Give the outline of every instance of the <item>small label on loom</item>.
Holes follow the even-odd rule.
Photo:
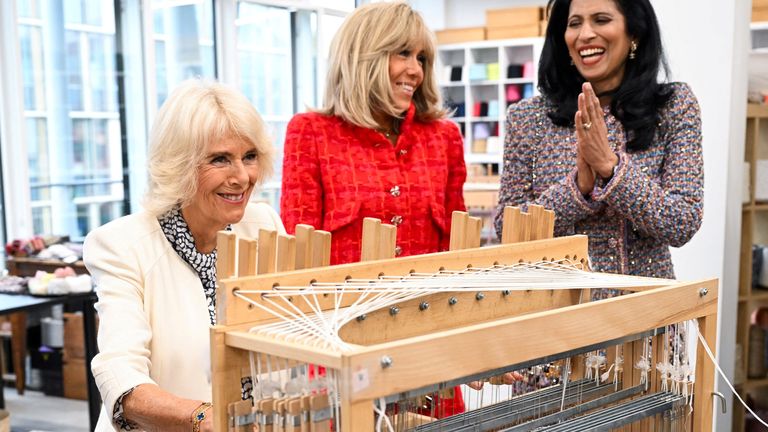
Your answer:
[[[367,369],[362,369],[355,372],[353,376],[352,384],[352,388],[353,392],[358,392],[365,389],[369,386],[369,375]]]

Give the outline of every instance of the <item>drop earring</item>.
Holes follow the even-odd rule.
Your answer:
[[[634,60],[636,57],[636,53],[638,46],[636,42],[635,41],[631,41],[630,46],[630,52],[628,57],[630,60]]]

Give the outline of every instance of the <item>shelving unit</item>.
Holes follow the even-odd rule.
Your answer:
[[[531,96],[536,93],[537,77],[536,71],[543,42],[542,38],[536,38],[481,41],[438,46],[437,69],[440,74],[440,85],[445,101],[455,106],[464,105],[463,113],[459,110],[453,120],[458,123],[465,139],[465,157],[469,170],[468,182],[472,183],[475,176],[498,176],[502,168],[503,139],[505,132],[505,115],[508,104],[526,96]],[[451,80],[450,68],[461,68],[460,80]],[[478,112],[474,109],[478,103],[485,103],[487,108]],[[510,66],[517,70],[508,75]],[[516,94],[520,97],[509,97]]]
[[[744,400],[761,392],[768,395],[768,374],[761,376],[750,376],[750,354],[757,347],[751,346],[750,327],[753,323],[753,315],[762,307],[768,308],[768,288],[753,287],[753,262],[752,245],[757,244],[768,245],[768,200],[757,201],[755,192],[757,167],[757,160],[768,160],[768,106],[749,104],[747,111],[747,122],[744,160],[749,163],[749,195],[742,208],[742,214],[739,280],[739,296],[737,326],[737,344],[741,347],[736,366],[736,387],[739,394]],[[746,430],[746,418],[745,411],[734,397],[732,402],[733,410],[733,431]],[[758,358],[764,359],[766,354],[757,353]],[[768,363],[762,368],[768,372]]]
[[[537,68],[543,43],[543,37],[481,41],[458,44],[442,45],[438,47],[437,66],[442,94],[447,103],[454,106],[463,105],[464,110],[458,110],[452,119],[458,124],[464,138],[464,154],[468,169],[468,177],[464,189],[465,202],[470,213],[483,219],[483,242],[493,243],[496,238],[491,222],[498,199],[499,179],[503,165],[502,158],[506,111],[508,104],[537,93]],[[485,103],[485,109],[475,110],[478,103]],[[458,80],[456,75],[457,71],[461,72]]]

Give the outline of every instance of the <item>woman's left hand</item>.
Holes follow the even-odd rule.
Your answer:
[[[582,92],[578,97],[578,110],[575,115],[575,127],[579,154],[601,178],[608,178],[613,174],[613,169],[618,162],[618,157],[611,148],[608,139],[607,128],[600,103],[590,83],[586,81],[582,87]]]

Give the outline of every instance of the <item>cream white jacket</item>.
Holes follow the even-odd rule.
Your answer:
[[[156,218],[145,211],[120,218],[92,231],[86,238],[83,251],[83,260],[94,280],[98,297],[96,308],[100,319],[98,337],[99,354],[94,357],[91,367],[104,404],[96,429],[100,432],[115,432],[111,416],[117,397],[139,384],[152,383],[180,397],[210,401],[211,394],[209,328],[210,324],[206,298],[198,275],[175,251],[165,236]],[[259,229],[270,229],[286,233],[276,212],[268,204],[248,204],[244,218],[232,228],[240,236],[256,238]]]

